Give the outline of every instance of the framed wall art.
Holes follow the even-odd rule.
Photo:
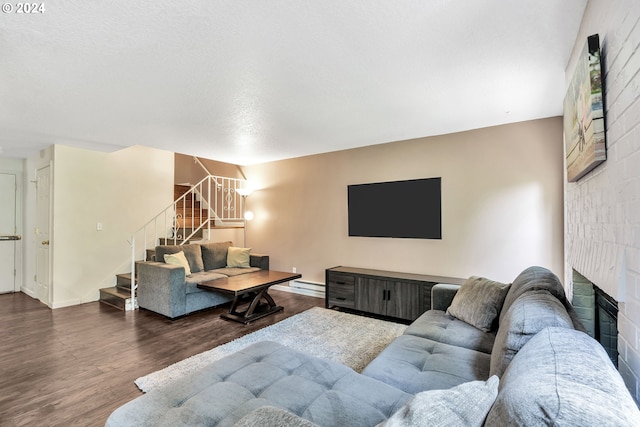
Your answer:
[[[564,131],[566,150],[567,178],[569,182],[575,182],[583,177],[606,159],[604,97],[599,40],[599,35],[595,34],[588,38],[578,60],[575,71],[564,100]]]

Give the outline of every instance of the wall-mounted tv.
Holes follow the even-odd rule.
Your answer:
[[[348,228],[349,236],[429,239],[442,239],[441,210],[441,178],[427,178],[399,181],[348,185]]]

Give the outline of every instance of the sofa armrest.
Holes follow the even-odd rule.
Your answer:
[[[147,262],[138,263],[137,271],[138,295],[138,303],[140,307],[162,314],[168,317],[173,318],[186,314],[186,301],[185,270],[183,266],[172,265],[164,263],[147,261]]]
[[[252,267],[256,267],[260,268],[264,270],[269,270],[269,255],[251,253],[250,256],[250,266]]]
[[[440,283],[432,286],[431,310],[437,310],[446,311],[449,306],[450,306],[453,299],[458,290],[462,286],[451,284],[444,284]]]

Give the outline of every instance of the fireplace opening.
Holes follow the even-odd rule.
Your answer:
[[[616,301],[598,287],[594,285],[596,309],[595,312],[595,337],[603,346],[616,368],[618,368],[618,336],[617,323],[618,305]]]
[[[603,347],[616,368],[618,367],[618,330],[617,326],[618,306],[618,302],[578,272],[574,270],[573,275],[573,298],[572,303],[588,334],[598,341]]]

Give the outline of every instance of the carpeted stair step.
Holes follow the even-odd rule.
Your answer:
[[[188,185],[176,185],[178,184],[174,185],[174,200],[178,199],[180,197],[189,191],[192,188]]]

